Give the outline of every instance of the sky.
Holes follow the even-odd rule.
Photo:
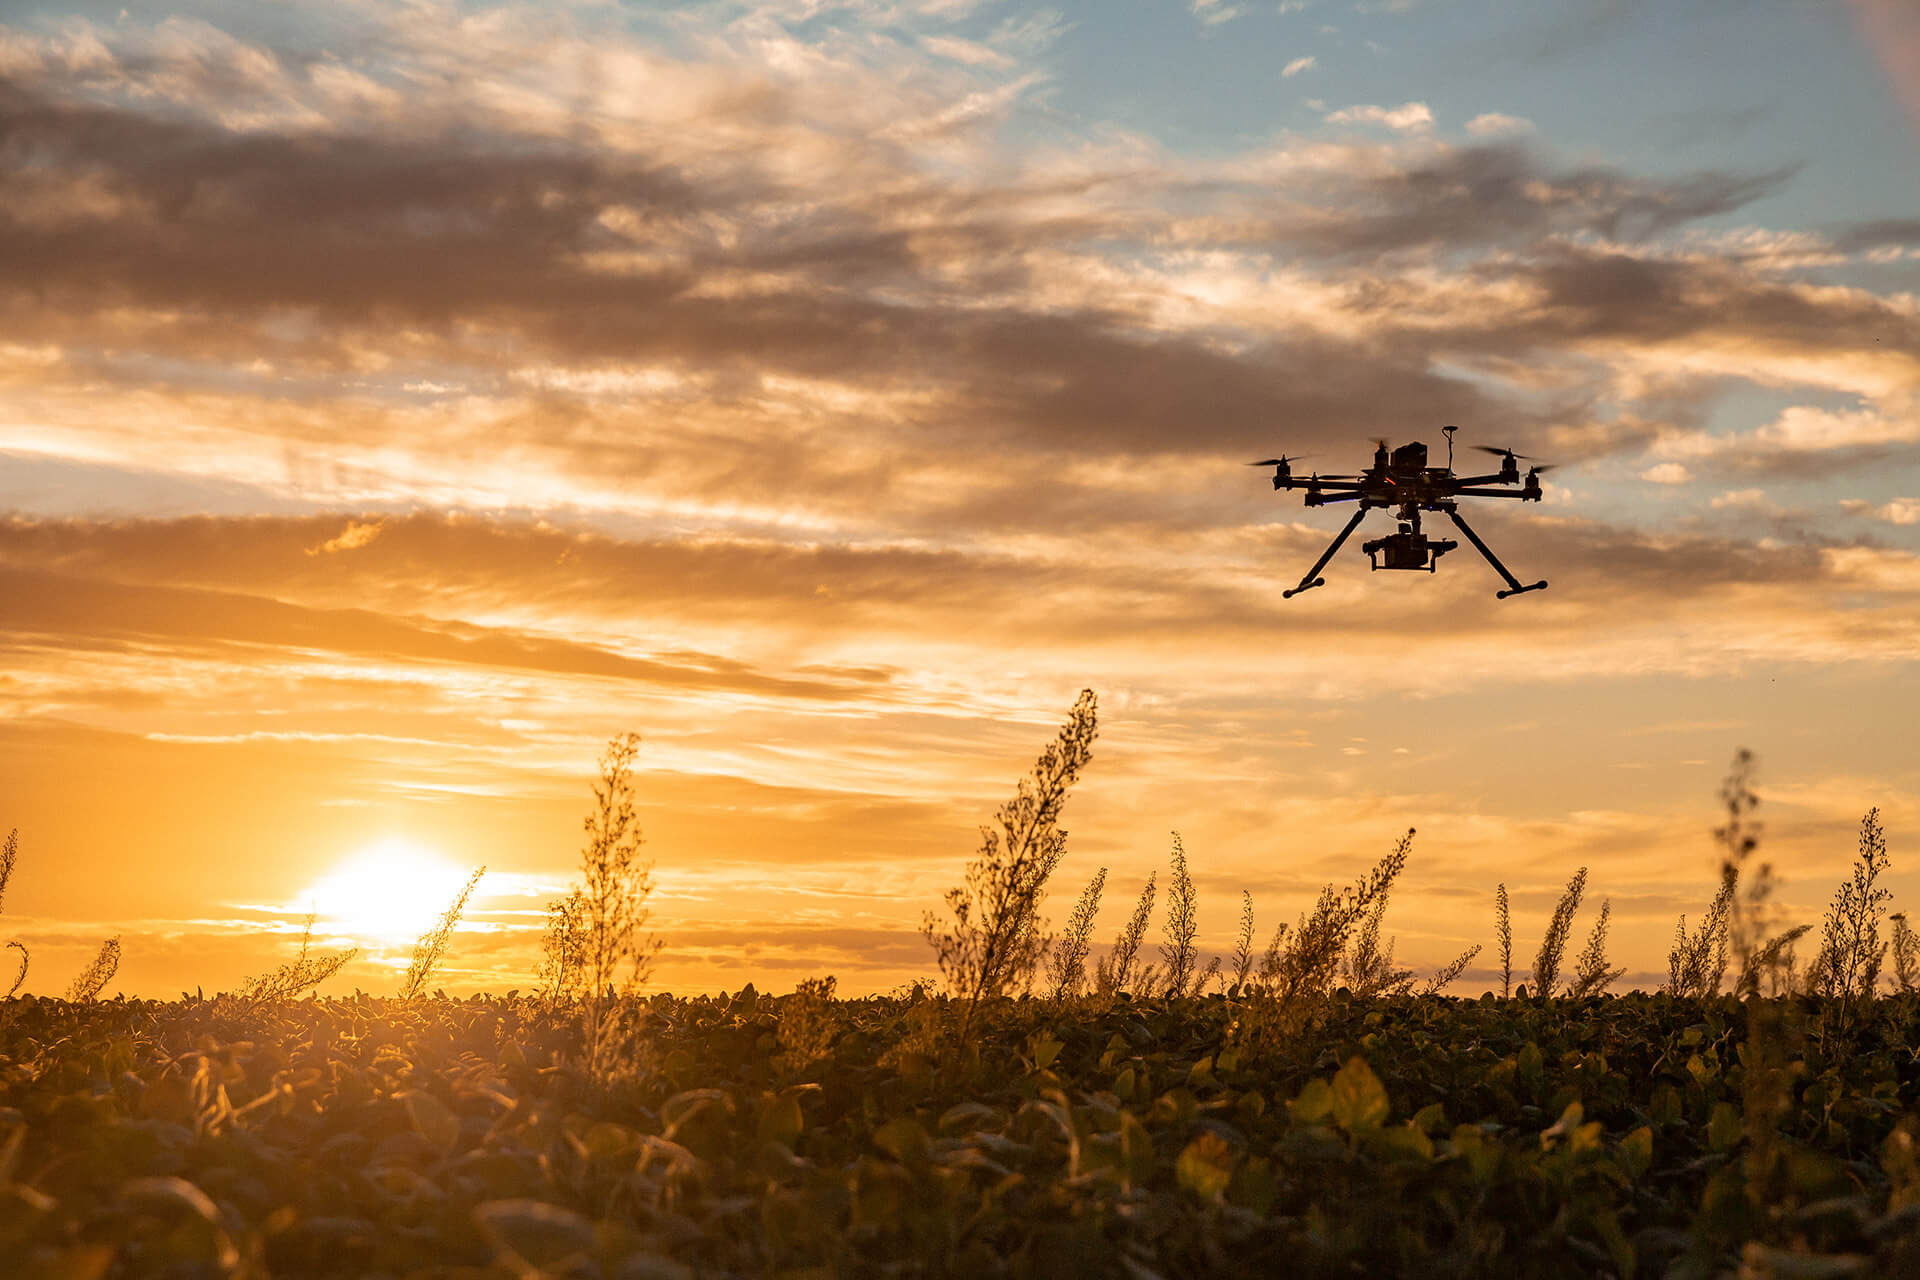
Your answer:
[[[936,971],[920,928],[1084,686],[1099,695],[1100,732],[1046,910],[1057,924],[1098,867],[1108,867],[1102,946],[1180,832],[1198,886],[1203,953],[1230,949],[1247,892],[1261,939],[1419,829],[1384,928],[1421,971],[1488,943],[1455,991],[1487,988],[1496,884],[1508,886],[1523,971],[1568,876],[1590,870],[1575,949],[1606,900],[1622,987],[1658,984],[1676,919],[1712,896],[1719,780],[1748,747],[1783,911],[1816,926],[1874,806],[1890,839],[1895,909],[1920,905],[1920,756],[1920,12],[1900,0],[1121,0],[1042,7],[974,0],[714,0],[682,5],[419,3],[0,5],[0,829],[20,831],[0,932],[32,953],[25,991],[59,995],[109,935],[125,953],[111,990],[147,997],[226,989],[289,958],[311,911],[317,948],[361,948],[329,990],[393,991],[411,947],[474,867],[487,868],[442,972],[450,992],[531,987],[545,905],[576,873],[597,754],[614,734],[641,734],[634,789],[655,872],[656,988],[691,993],[836,975],[842,994],[887,991]],[[1312,593],[1282,598],[1343,523],[1243,464],[1284,451],[1332,473],[1362,466],[1376,436],[1443,449],[1442,427],[1555,464],[1541,502],[1467,513],[1533,594],[1499,602],[1494,572],[1463,549],[1432,574],[1371,574],[1351,543]]]

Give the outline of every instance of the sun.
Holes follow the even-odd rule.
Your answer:
[[[428,847],[403,837],[393,836],[380,839],[348,855],[305,889],[296,901],[314,912],[321,927],[367,946],[408,945],[429,929],[458,893],[470,873]]]

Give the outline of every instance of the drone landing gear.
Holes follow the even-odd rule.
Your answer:
[[[1299,585],[1292,589],[1282,592],[1284,600],[1307,590],[1324,585],[1325,580],[1317,576],[1362,521],[1369,510],[1364,506],[1357,510],[1347,524],[1334,539],[1330,545],[1303,577]]]
[[[1522,593],[1546,588],[1548,584],[1545,579],[1529,585],[1522,585],[1467,523],[1458,515],[1457,511],[1449,510],[1447,514],[1483,556],[1509,585],[1510,589],[1497,592],[1495,597],[1502,600]]]

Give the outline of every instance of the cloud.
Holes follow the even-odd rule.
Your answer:
[[[1521,118],[1490,111],[1474,117],[1466,125],[1467,132],[1477,137],[1530,132],[1535,128],[1530,121]]]
[[[364,547],[380,534],[382,522],[376,520],[367,522],[349,521],[345,529],[334,537],[306,551],[309,556],[332,553]]]
[[[1843,499],[1840,503],[1841,507],[1851,514],[1864,515],[1898,526],[1910,526],[1920,524],[1920,498],[1902,497],[1877,505],[1866,500],[1856,499]]]
[[[1409,102],[1395,109],[1371,105],[1349,107],[1336,110],[1323,117],[1328,124],[1382,124],[1397,130],[1407,131],[1418,130],[1423,131],[1431,127],[1433,118],[1430,108],[1424,103]]]
[[[1658,464],[1640,473],[1642,479],[1657,484],[1675,486],[1690,483],[1692,479],[1691,473],[1682,464],[1671,462]]]
[[[1222,0],[1189,0],[1190,11],[1206,26],[1211,27],[1226,23],[1242,16],[1245,11],[1243,7],[1227,3]]]
[[[1290,78],[1313,69],[1317,66],[1317,58],[1311,54],[1293,59],[1284,65],[1281,72],[1282,78]]]

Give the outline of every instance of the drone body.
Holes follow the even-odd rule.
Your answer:
[[[1445,467],[1428,466],[1426,444],[1414,441],[1389,451],[1385,440],[1379,441],[1372,466],[1356,476],[1312,476],[1304,481],[1293,476],[1286,455],[1249,465],[1276,467],[1272,480],[1274,489],[1305,489],[1304,502],[1309,508],[1354,500],[1359,506],[1351,519],[1296,587],[1282,593],[1285,599],[1325,583],[1318,575],[1372,508],[1396,509],[1399,525],[1395,533],[1363,543],[1372,569],[1436,571],[1439,557],[1459,546],[1456,541],[1431,538],[1421,531],[1421,512],[1444,512],[1509,585],[1496,596],[1501,599],[1548,586],[1544,580],[1523,586],[1457,512],[1458,498],[1504,498],[1538,502],[1543,497],[1539,477],[1546,467],[1532,466],[1522,480],[1517,456],[1510,449],[1476,446],[1502,459],[1499,471],[1482,475],[1458,476],[1452,466],[1452,434],[1457,428],[1447,425],[1448,461]],[[1490,487],[1519,484],[1519,489]]]

